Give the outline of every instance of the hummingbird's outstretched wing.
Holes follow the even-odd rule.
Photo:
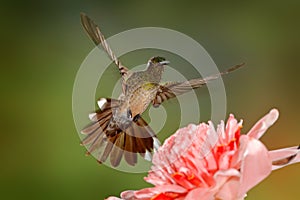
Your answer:
[[[89,116],[92,123],[81,131],[82,135],[83,134],[87,136],[82,140],[81,144],[87,146],[87,156],[93,152],[99,163],[105,162],[110,155],[110,159],[111,165],[115,167],[119,165],[123,155],[127,163],[134,166],[137,162],[137,153],[141,154],[145,159],[150,160],[151,158],[151,152],[159,147],[159,141],[156,137],[154,132],[140,116],[135,123],[133,121],[125,131],[115,126],[113,128],[109,127],[112,117],[112,109],[120,105],[119,104],[118,100],[110,99],[100,99],[98,103],[101,110],[91,114]]]
[[[113,52],[105,39],[104,35],[101,32],[99,28],[85,13],[81,13],[80,15],[81,17],[81,21],[82,25],[88,34],[97,46],[100,44],[101,44],[103,48],[107,53],[112,61],[116,64],[122,77],[127,76],[128,72],[128,68],[127,68],[121,64],[121,63]]]
[[[153,106],[157,108],[160,104],[169,99],[185,93],[192,90],[193,89],[199,88],[207,84],[209,81],[217,79],[221,76],[229,73],[243,66],[246,63],[241,63],[230,68],[225,71],[218,74],[212,75],[208,77],[201,79],[202,78],[197,79],[193,79],[188,81],[178,82],[169,82],[163,85],[160,85],[159,89],[155,98],[153,101]]]

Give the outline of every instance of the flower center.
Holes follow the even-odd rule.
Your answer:
[[[226,144],[222,144],[217,146],[216,152],[218,156],[219,156],[225,152],[230,151],[237,149],[239,145],[240,132],[241,126],[235,133],[233,138]]]
[[[186,175],[186,174],[179,172],[177,172],[172,175],[173,178],[177,183],[178,184],[186,188],[190,188],[189,189],[196,187],[194,186],[199,187],[201,184],[201,180],[198,178],[193,174]]]
[[[166,193],[162,193],[158,194],[151,198],[151,200],[172,200],[178,197],[180,195],[172,192],[164,192]]]

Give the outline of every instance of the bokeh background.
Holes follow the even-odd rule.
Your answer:
[[[261,140],[271,149],[297,145],[300,143],[299,122],[299,105],[300,91],[299,78],[300,30],[299,26],[300,14],[300,2],[291,0],[281,1],[228,1],[224,2],[180,1],[59,1],[52,1],[1,1],[0,8],[1,34],[0,38],[1,60],[0,86],[1,90],[0,189],[0,199],[102,199],[111,195],[118,195],[122,191],[128,189],[137,189],[150,186],[142,180],[146,174],[132,174],[120,172],[107,167],[98,165],[93,158],[84,156],[85,149],[79,145],[80,140],[72,119],[72,88],[76,73],[81,63],[94,46],[80,26],[79,13],[83,11],[87,13],[100,25],[104,33],[108,37],[128,29],[147,26],[165,27],[185,33],[203,45],[221,69],[234,64],[245,61],[248,66],[224,79],[227,93],[228,113],[235,113],[236,117],[244,119],[244,133],[261,117],[273,107],[280,109],[280,119]],[[248,193],[248,199],[297,199],[300,195],[299,185],[300,169],[298,164],[277,171]],[[201,121],[208,121],[210,112],[209,94],[205,90],[196,92],[201,98]],[[142,56],[124,56],[123,63],[130,65],[137,58],[140,62],[153,55],[145,50]],[[170,124],[164,130],[170,133],[175,130]],[[118,73],[112,71],[110,77],[116,77]]]

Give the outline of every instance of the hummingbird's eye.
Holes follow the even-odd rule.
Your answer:
[[[127,117],[130,118],[132,118],[132,113],[130,109],[128,109],[127,113]]]

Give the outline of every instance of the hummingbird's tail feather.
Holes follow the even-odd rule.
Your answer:
[[[127,163],[129,163],[131,165],[135,165],[137,162],[137,153],[133,153],[136,152],[136,147],[137,143],[136,142],[136,138],[131,136],[127,134],[123,134],[125,135],[125,140],[124,157]]]
[[[151,152],[157,150],[160,145],[159,141],[156,136],[156,135],[152,129],[142,117],[139,117],[136,122],[132,123],[126,131],[126,133],[134,138],[136,143],[134,151],[140,153],[145,159],[146,157],[147,159],[146,154]]]
[[[94,113],[89,114],[89,117],[92,122],[92,123],[80,131],[83,134],[87,136],[81,141],[81,145],[89,145],[89,147],[87,152],[88,156],[90,153],[103,146],[107,139],[105,133],[110,122],[112,117],[112,109],[118,106],[120,101],[113,99],[106,98],[102,98],[97,102],[100,109],[101,110],[98,110]]]
[[[124,155],[125,161],[129,164],[133,166],[137,163],[137,155],[138,153],[147,160],[151,160],[151,153],[158,148],[159,144],[158,140],[155,135],[153,131],[141,117],[136,122],[132,122],[126,130],[118,133],[113,137],[118,137],[113,141],[111,141],[112,147],[110,154],[110,160],[111,164],[115,167],[119,165],[123,155]],[[100,161],[104,162],[107,157],[105,157]],[[109,151],[104,152],[105,155],[109,154]]]
[[[99,110],[89,115],[92,123],[81,131],[81,133],[87,136],[82,140],[81,144],[87,146],[87,155],[94,154],[100,164],[101,163],[105,162],[110,155],[110,159],[111,165],[115,167],[119,165],[123,156],[128,164],[133,165],[137,164],[137,154],[141,154],[145,159],[150,160],[151,158],[151,152],[159,147],[159,142],[154,132],[141,117],[134,122],[130,123],[126,130],[122,130],[114,123],[112,109],[119,105],[119,101],[112,99],[99,99],[98,104],[101,110]]]
[[[127,75],[128,69],[124,66],[121,63],[111,49],[106,40],[104,36],[101,32],[99,28],[85,13],[81,13],[80,16],[82,25],[87,33],[97,46],[100,44],[107,53],[112,61],[116,64],[118,68],[120,73],[122,76]]]

